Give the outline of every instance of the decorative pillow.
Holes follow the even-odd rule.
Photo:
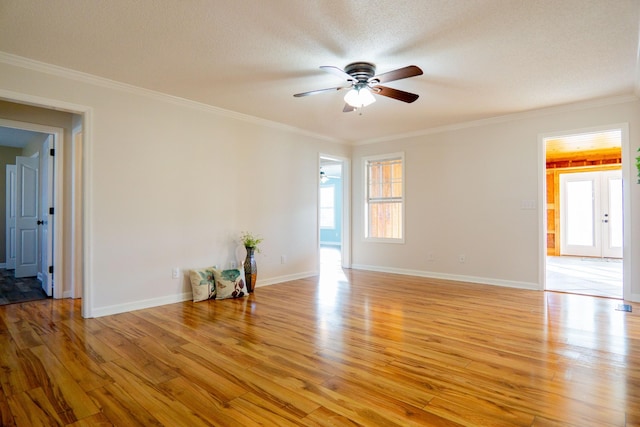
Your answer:
[[[214,278],[214,269],[210,266],[209,268],[195,269],[190,271],[190,280],[192,288],[193,302],[203,301],[208,299],[215,298],[216,294],[216,288]]]
[[[244,270],[242,269],[231,269],[225,270],[213,269],[215,279],[216,293],[215,299],[236,298],[248,295],[245,279]]]

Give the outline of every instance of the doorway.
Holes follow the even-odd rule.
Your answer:
[[[624,295],[623,269],[624,265],[623,243],[624,239],[623,179],[623,127],[552,136],[543,139],[545,184],[545,247],[543,274],[544,286],[546,290],[622,299]]]
[[[16,197],[5,197],[5,209],[3,213],[6,219],[5,236],[5,265],[13,269],[12,273],[16,279],[23,279],[27,277],[37,277],[46,295],[55,298],[64,298],[61,273],[62,259],[62,215],[61,196],[63,179],[62,168],[64,131],[62,128],[26,122],[0,119],[0,131],[11,138],[2,138],[5,143],[12,144],[22,152],[15,157],[15,188],[12,190],[5,184],[5,196],[14,193]],[[15,222],[13,232],[10,223],[13,209]],[[8,167],[6,184],[10,183],[10,175]],[[55,278],[53,273],[55,266],[58,266]],[[22,197],[30,193],[27,201]],[[21,189],[21,183],[27,187]]]
[[[3,142],[1,150],[0,162],[5,170],[4,179],[5,196],[1,200],[4,205],[0,214],[4,219],[1,236],[2,260],[0,262],[2,282],[2,303],[12,303],[40,299],[53,296],[54,283],[52,271],[54,230],[53,211],[55,204],[53,178],[55,173],[53,157],[57,137],[62,137],[62,128],[47,128],[27,123],[4,120],[0,120],[0,138]]]
[[[349,197],[347,184],[348,180],[348,160],[338,157],[321,155],[319,165],[319,195],[318,202],[319,210],[318,214],[319,258],[320,272],[340,270],[350,264],[348,235],[349,231]]]
[[[18,119],[28,121],[27,125],[37,131],[53,133],[59,143],[56,147],[54,186],[55,212],[53,224],[54,230],[53,240],[54,244],[53,262],[58,268],[55,273],[57,282],[64,285],[54,287],[53,298],[82,297],[81,309],[83,318],[93,317],[92,300],[91,262],[87,242],[90,237],[91,224],[87,217],[90,194],[87,190],[90,186],[90,177],[83,172],[89,168],[87,161],[91,156],[92,124],[92,109],[86,106],[58,100],[17,93],[0,89],[0,102],[16,104],[26,117]],[[77,137],[72,154],[80,157],[74,157],[69,171],[63,168],[64,150],[65,145],[64,130],[39,123],[39,118],[54,122],[60,119],[59,114],[66,114],[74,133]],[[71,204],[81,216],[80,228],[74,227],[74,222],[68,233],[71,241],[76,243],[76,247],[72,251],[71,245],[63,245],[66,236],[64,226],[65,204]],[[80,184],[68,190],[65,172],[70,175],[70,182],[76,181]],[[67,280],[68,270],[79,272]],[[79,292],[72,293],[66,288],[79,289]],[[0,126],[10,120],[0,119]],[[79,259],[74,258],[74,254],[82,254]]]

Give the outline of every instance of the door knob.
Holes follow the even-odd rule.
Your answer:
[[[44,222],[43,220],[38,220],[37,223],[37,225],[41,225],[45,223]]]

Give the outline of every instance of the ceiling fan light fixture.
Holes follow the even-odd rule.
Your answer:
[[[374,64],[367,62],[354,62],[346,66],[344,70],[334,66],[321,66],[320,68],[346,80],[346,85],[334,87],[293,94],[295,98],[347,89],[347,93],[344,97],[345,105],[343,109],[344,113],[360,110],[362,115],[362,108],[371,104],[377,99],[373,95],[378,95],[408,103],[412,103],[418,99],[420,95],[381,85],[380,84],[422,75],[422,71],[418,66],[412,65],[400,68],[380,74],[376,74],[376,68]]]
[[[360,108],[365,107],[371,104],[376,101],[375,98],[367,86],[366,85],[359,87],[357,86],[352,89],[345,95],[344,100],[347,104],[355,108]]]

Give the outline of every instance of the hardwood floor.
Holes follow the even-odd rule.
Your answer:
[[[237,426],[269,425],[342,426],[364,425],[377,426],[640,426],[640,315],[614,310],[620,301],[566,294],[536,292],[368,272],[346,270],[346,276],[326,276],[259,288],[249,298],[195,303],[187,302],[95,319],[81,319],[79,300],[48,300],[0,307],[0,420],[4,426],[61,425],[86,426],[96,425]]]

